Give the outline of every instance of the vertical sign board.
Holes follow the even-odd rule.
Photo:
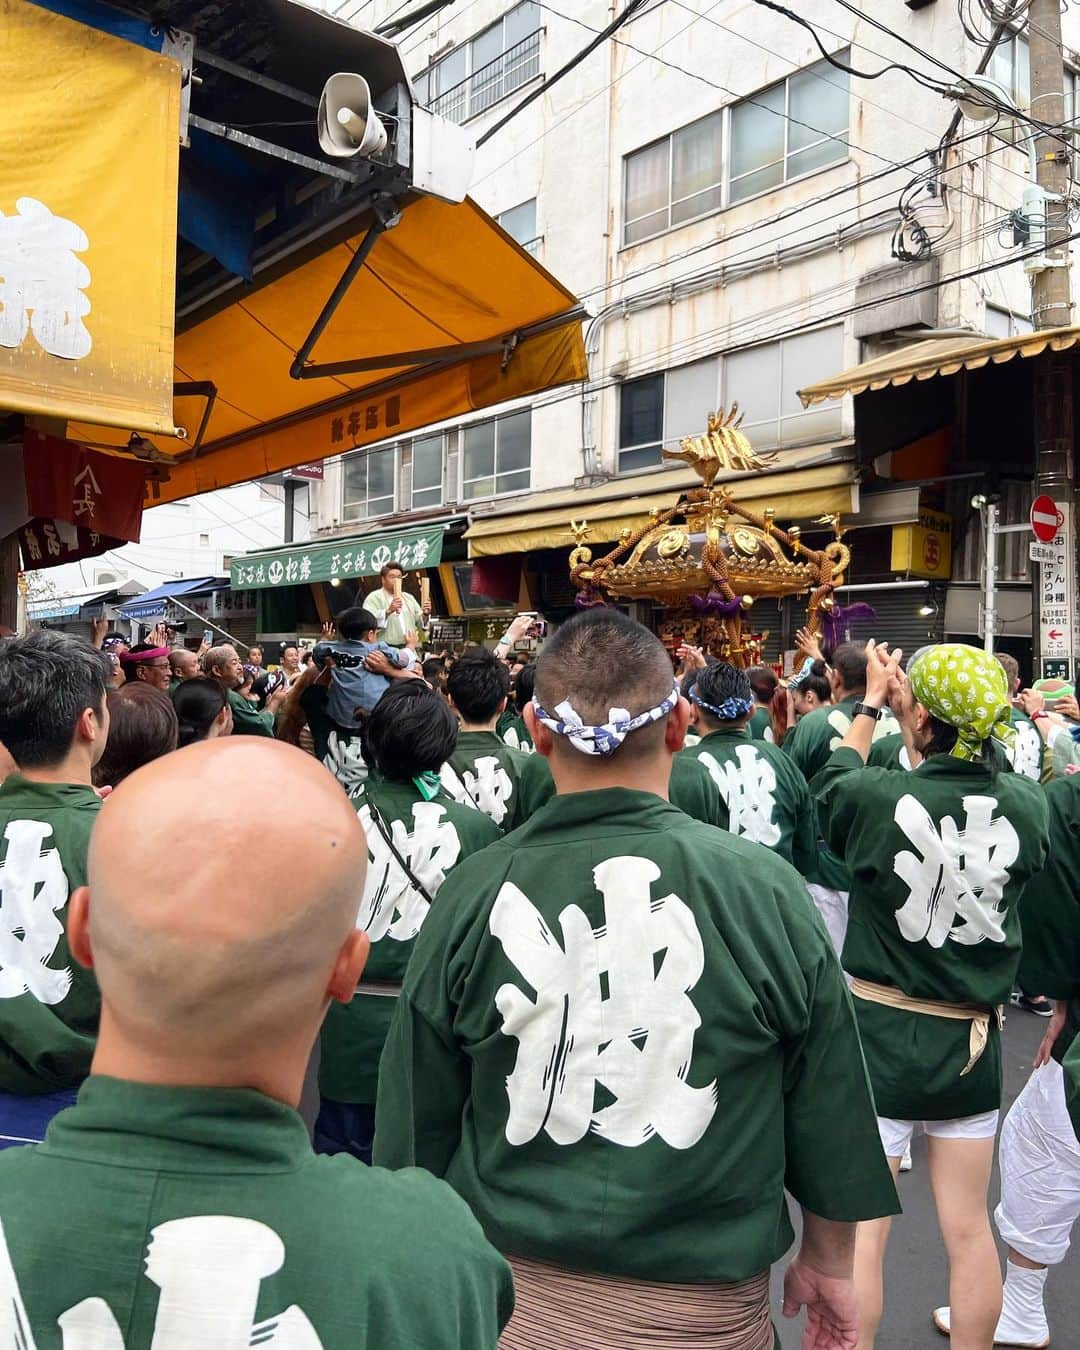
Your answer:
[[[1039,649],[1040,665],[1043,676],[1060,673],[1063,668],[1067,679],[1073,656],[1076,609],[1075,569],[1072,547],[1072,503],[1059,501],[1054,503],[1057,517],[1056,532],[1046,545],[1048,557],[1040,565],[1040,626]]]

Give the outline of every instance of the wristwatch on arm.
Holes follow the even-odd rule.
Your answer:
[[[879,721],[882,714],[882,709],[865,703],[860,702],[855,705],[853,711],[853,718],[861,715],[870,717],[875,721]]]

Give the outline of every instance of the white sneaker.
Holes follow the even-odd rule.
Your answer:
[[[1045,1350],[1051,1344],[1047,1326],[1035,1331],[1027,1332],[1020,1328],[1004,1325],[1005,1321],[1003,1316],[996,1329],[993,1345],[997,1346],[1010,1347],[1014,1350]],[[950,1306],[944,1306],[934,1310],[932,1315],[935,1327],[942,1335],[949,1336],[951,1331]]]
[[[908,1145],[902,1157],[898,1170],[902,1173],[911,1171],[913,1167],[913,1163],[911,1149],[910,1145]]]

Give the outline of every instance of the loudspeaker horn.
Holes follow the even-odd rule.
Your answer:
[[[373,158],[381,153],[387,142],[387,130],[372,107],[370,86],[361,74],[340,72],[331,76],[324,85],[319,104],[317,124],[319,146],[326,155],[341,158]]]

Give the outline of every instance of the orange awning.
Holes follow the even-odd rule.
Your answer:
[[[1080,343],[1080,326],[1036,331],[1001,339],[989,339],[977,334],[925,340],[909,344],[797,391],[804,406],[849,394],[857,394],[953,374],[962,369],[972,370],[1009,361],[1017,357],[1030,358],[1048,349],[1059,351],[1069,349]]]
[[[470,200],[456,205],[423,197],[405,204],[399,224],[380,236],[309,356],[318,365],[364,360],[364,371],[291,379],[290,366],[371,223],[362,218],[348,239],[333,245],[176,336],[176,381],[213,384],[217,393],[200,448],[194,445],[207,400],[201,392],[174,399],[174,420],[185,432],[179,439],[154,437],[152,454],[167,471],[167,480],[149,487],[148,506],[206,492],[401,435],[430,424],[587,377],[580,310],[574,297]],[[99,427],[71,423],[69,438],[119,449],[128,437]]]

